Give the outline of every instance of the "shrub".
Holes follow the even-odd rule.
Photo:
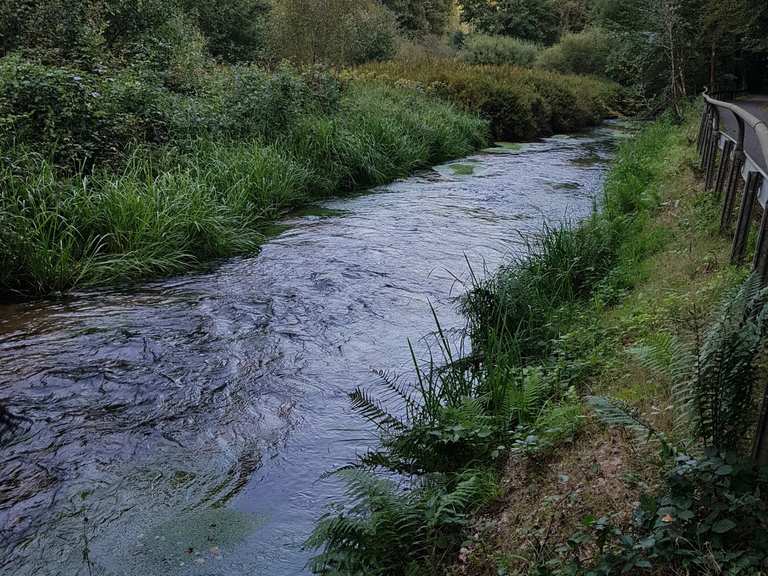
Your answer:
[[[214,56],[231,63],[257,60],[265,56],[267,28],[270,6],[269,0],[229,0],[225,2],[212,2],[205,0],[182,0],[183,5],[196,22],[205,39],[209,52]]]
[[[288,59],[299,64],[321,64],[342,65],[382,59],[391,55],[394,51],[397,30],[395,17],[389,10],[373,0],[332,0],[322,3],[309,3],[299,0],[277,0],[274,5],[271,20],[270,48],[275,57]]]
[[[327,113],[335,111],[341,94],[340,85],[331,76],[320,71],[314,71],[306,77],[284,64],[273,73],[256,66],[237,66],[230,71],[231,78],[224,87],[223,104],[221,111],[221,123],[224,133],[245,137],[255,135],[273,139],[291,130],[301,116],[312,112]]]
[[[49,160],[48,142],[36,138],[36,126],[59,138],[80,136],[65,120],[89,126],[105,117],[130,119],[133,107],[142,105],[141,94],[124,81],[114,83],[109,102],[121,113],[113,116],[110,108],[99,109],[95,118],[88,107],[50,117],[35,110],[18,121],[7,117],[2,134],[9,139],[0,166],[0,296],[19,293],[39,295],[70,288],[182,271],[207,259],[252,251],[261,239],[259,228],[292,206],[339,191],[379,184],[407,174],[411,170],[469,153],[486,142],[486,123],[449,105],[411,91],[357,82],[340,98],[337,83],[315,70],[300,76],[286,68],[273,77],[246,66],[250,86],[276,93],[260,113],[278,118],[257,118],[240,132],[227,128],[221,103],[174,96],[163,108],[179,102],[195,102],[180,118],[172,117],[174,137],[184,125],[188,129],[170,146],[127,148],[120,166],[92,162],[103,157],[91,155],[92,174],[66,174]],[[248,122],[260,100],[246,104],[233,118]],[[24,126],[14,149],[10,125]],[[208,116],[194,126],[185,123],[197,113]],[[53,73],[55,81],[73,82],[68,73]],[[79,147],[68,152],[84,153]]]
[[[595,75],[606,77],[608,70],[608,63],[613,45],[612,38],[609,33],[598,28],[591,28],[578,33],[570,33],[563,36],[559,43],[546,49],[539,54],[535,64],[539,67],[566,74]]]
[[[482,35],[475,34],[468,37],[464,43],[462,54],[464,61],[470,64],[510,64],[518,66],[528,67],[533,65],[541,48],[538,44],[510,37]]]
[[[133,142],[159,142],[165,138],[165,119],[160,110],[161,92],[128,72],[104,77],[64,68],[47,66],[24,61],[16,57],[5,57],[0,63],[0,141],[4,148],[24,147],[52,156],[55,162],[69,168],[90,170],[96,162],[115,161]]]
[[[468,110],[480,114],[490,121],[495,138],[503,140],[524,140],[562,130],[586,127],[605,115],[615,95],[616,89],[612,84],[594,79],[566,76],[535,70],[528,70],[512,66],[475,66],[444,59],[415,59],[411,60],[372,64],[356,69],[353,74],[358,77],[383,79],[395,83],[406,80],[416,87],[454,102]]]
[[[350,44],[348,62],[352,64],[361,64],[372,61],[380,61],[387,60],[396,54],[397,22],[394,14],[388,10],[377,4],[370,4],[364,9],[353,12],[347,19],[347,40]]]

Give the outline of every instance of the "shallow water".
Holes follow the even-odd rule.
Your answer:
[[[24,420],[12,439],[0,448],[0,569],[8,575],[205,576],[303,575],[310,553],[301,548],[316,519],[340,491],[336,480],[319,480],[323,472],[349,461],[372,441],[368,429],[350,412],[347,395],[357,386],[375,386],[378,370],[409,373],[408,338],[424,356],[434,326],[429,307],[432,302],[445,326],[458,329],[464,326],[454,307],[470,271],[493,270],[519,248],[521,236],[540,230],[543,221],[577,220],[591,212],[618,134],[613,128],[601,128],[585,136],[552,138],[517,149],[501,149],[460,160],[460,170],[444,165],[362,195],[322,203],[322,216],[303,215],[253,257],[226,261],[209,272],[124,289],[76,294],[63,301],[0,306],[0,402]]]

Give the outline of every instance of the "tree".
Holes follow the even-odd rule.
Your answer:
[[[342,65],[359,63],[369,60],[381,59],[390,55],[394,50],[394,40],[396,33],[395,16],[386,8],[374,0],[314,0],[310,4],[304,0],[275,0],[271,20],[270,46],[273,57],[289,59],[297,63]]]
[[[214,2],[207,0],[183,0],[186,10],[194,16],[198,26],[205,37],[211,54],[230,62],[253,60],[261,56],[265,47],[267,19],[271,5],[268,0],[233,0]]]
[[[431,34],[440,35],[446,32],[452,13],[454,5],[453,0],[383,0],[383,4],[396,15],[399,27],[405,32],[417,34]]]
[[[560,25],[557,9],[552,0],[458,0],[462,15],[462,20],[470,25],[479,33],[513,36],[522,39],[547,44],[551,44],[558,38]]]

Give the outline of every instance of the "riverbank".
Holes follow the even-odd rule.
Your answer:
[[[394,78],[384,81],[353,79],[317,68],[295,69],[285,64],[271,71],[253,65],[208,67],[182,87],[168,86],[167,79],[148,70],[130,69],[93,72],[46,65],[9,55],[0,62],[0,145],[3,151],[0,174],[0,299],[39,296],[187,271],[213,259],[256,251],[267,227],[289,210],[322,198],[386,183],[449,159],[462,157],[489,144],[488,120],[495,121],[495,116]],[[611,83],[529,72],[519,79],[509,68],[510,82],[527,94],[526,107],[516,106],[508,119],[525,123],[535,109],[539,123],[528,126],[527,138],[549,133],[579,95],[589,112],[571,130],[597,123],[608,111],[616,92]],[[558,85],[568,97],[557,96]],[[547,92],[538,88],[546,80]]]
[[[393,381],[384,392],[360,390],[351,397],[356,410],[380,430],[381,450],[361,457],[356,468],[340,472],[350,486],[345,512],[324,518],[310,543],[322,549],[314,568],[317,573],[426,574],[611,574],[617,571],[700,569],[706,563],[755,567],[765,560],[765,551],[759,542],[762,481],[732,452],[727,465],[717,456],[696,460],[702,445],[720,445],[707,435],[708,419],[699,412],[706,402],[680,404],[673,391],[691,386],[698,395],[714,386],[737,386],[739,379],[681,376],[689,344],[710,333],[699,327],[720,321],[709,312],[747,273],[728,264],[728,242],[717,233],[716,201],[702,192],[694,166],[695,121],[680,126],[661,119],[624,145],[607,180],[602,210],[580,226],[548,229],[530,244],[530,257],[512,263],[489,280],[478,280],[462,307],[469,318],[474,356],[463,362],[445,339],[443,343],[444,369],[437,364],[419,372],[413,391]],[[717,338],[697,356],[703,366],[718,349]],[[387,479],[382,469],[411,479],[403,487]],[[734,343],[751,329],[733,331]],[[719,483],[712,484],[712,469],[718,470]],[[742,442],[746,423],[737,431]],[[605,428],[604,421],[624,427]],[[626,430],[639,432],[637,441]]]
[[[88,540],[93,573],[127,576],[188,575],[191,560],[206,561],[198,570],[230,576],[251,576],[254,572],[285,576],[303,575],[312,551],[301,547],[328,503],[340,495],[344,486],[335,480],[319,481],[323,473],[351,461],[373,440],[350,410],[348,396],[358,385],[379,382],[371,369],[401,373],[411,364],[406,341],[411,337],[418,357],[425,357],[432,342],[431,304],[451,334],[465,325],[455,308],[456,278],[469,278],[468,260],[495,270],[519,246],[510,230],[537,231],[543,220],[588,216],[615,151],[616,130],[607,126],[582,134],[478,153],[367,192],[326,200],[306,215],[290,215],[287,228],[267,240],[256,255],[226,260],[203,272],[104,290],[77,291],[65,299],[45,299],[0,307],[0,403],[26,423],[0,451],[6,465],[0,471],[0,485],[12,486],[4,498],[8,530],[0,541],[0,572],[70,576],[83,567],[83,518],[88,517]],[[40,473],[41,468],[60,471],[54,478]],[[212,515],[223,520],[210,527]]]

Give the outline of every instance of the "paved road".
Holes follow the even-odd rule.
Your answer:
[[[745,110],[758,118],[768,123],[768,96],[746,96],[733,101]],[[748,128],[745,137],[745,149],[747,153],[758,165],[768,175],[768,160],[762,152],[756,136],[754,132]],[[722,127],[724,127],[725,131],[735,139],[737,135],[737,124],[732,113],[726,110],[721,112]]]

